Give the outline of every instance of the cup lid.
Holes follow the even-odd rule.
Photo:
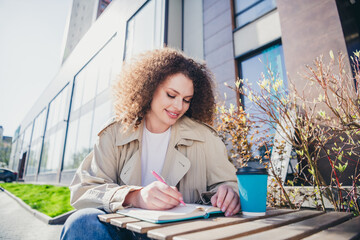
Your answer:
[[[237,172],[236,173],[237,175],[248,174],[263,174],[267,175],[268,173],[266,169],[267,168],[256,168],[248,167],[244,167],[242,168],[238,168]]]

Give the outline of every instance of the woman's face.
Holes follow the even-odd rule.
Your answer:
[[[159,85],[155,91],[151,104],[151,108],[149,112],[145,115],[146,125],[147,129],[151,132],[156,133],[161,133],[165,131],[179,119],[189,109],[190,103],[194,93],[193,81],[181,73],[177,73],[168,77],[163,83]]]

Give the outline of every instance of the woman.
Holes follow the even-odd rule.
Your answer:
[[[215,104],[212,77],[205,65],[198,63],[179,52],[169,48],[148,52],[124,66],[118,80],[114,86],[114,102],[116,117],[100,131],[94,149],[84,160],[78,170],[70,186],[71,194],[71,204],[78,209],[82,209],[71,215],[63,227],[62,238],[80,238],[84,233],[86,237],[106,239],[111,237],[126,240],[128,232],[119,233],[114,227],[98,222],[97,215],[116,211],[129,205],[147,209],[169,209],[175,207],[183,200],[188,203],[210,203],[221,208],[227,217],[236,214],[240,209],[240,205],[236,181],[235,169],[227,159],[226,148],[214,130],[207,125],[213,123]],[[156,180],[151,174],[152,170],[161,174],[171,187]]]

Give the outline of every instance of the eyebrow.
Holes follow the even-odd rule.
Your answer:
[[[175,92],[175,93],[180,95],[180,93],[176,90],[172,88],[168,88],[171,90]],[[193,95],[188,95],[190,96],[186,96],[183,98],[192,97],[193,97]]]

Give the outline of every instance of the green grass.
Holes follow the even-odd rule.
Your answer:
[[[10,183],[0,183],[0,187],[2,187],[16,196],[21,199],[32,208],[45,214],[51,217],[57,216],[72,210],[74,209],[70,204],[70,190],[66,187],[62,187],[50,185],[36,185],[32,184]]]

